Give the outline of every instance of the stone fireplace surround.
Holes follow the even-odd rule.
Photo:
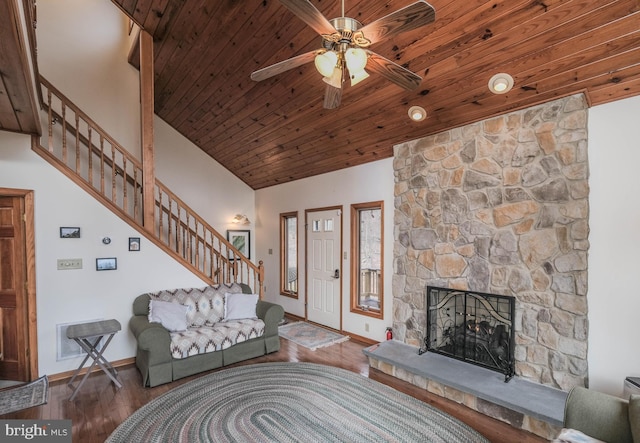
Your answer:
[[[395,202],[394,225],[393,327],[395,340],[418,349],[425,339],[426,286],[435,286],[514,296],[516,300],[515,341],[515,377],[564,391],[587,384],[587,291],[588,211],[587,104],[584,96],[579,94],[398,145],[394,149]],[[372,366],[382,364],[374,359]]]

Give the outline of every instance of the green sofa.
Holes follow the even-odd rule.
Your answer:
[[[564,428],[563,432],[565,436],[561,434],[556,441],[568,442],[575,441],[590,441],[583,438],[569,438],[570,430],[576,430],[589,437],[606,442],[615,443],[640,443],[640,395],[631,395],[629,401],[613,396],[581,387],[575,387],[570,392],[567,398],[565,408]]]
[[[217,368],[278,351],[280,347],[280,341],[278,333],[278,326],[284,315],[284,309],[279,305],[261,300],[257,300],[256,311],[256,316],[264,322],[264,332],[261,336],[247,339],[222,349],[181,358],[173,358],[171,347],[171,334],[162,324],[149,321],[150,299],[164,292],[148,293],[138,296],[133,303],[133,314],[129,326],[137,342],[136,364],[142,376],[142,381],[144,386],[152,387],[205,371]],[[237,292],[251,294],[251,288],[241,283],[240,288],[236,288]],[[176,291],[165,291],[165,300]],[[189,293],[193,288],[177,290]]]

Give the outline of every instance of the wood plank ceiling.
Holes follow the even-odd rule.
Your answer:
[[[275,0],[111,0],[154,37],[155,71],[155,113],[254,189],[262,188],[389,157],[395,144],[583,91],[592,106],[640,94],[640,2],[636,0],[430,0],[437,13],[434,23],[375,44],[371,49],[424,77],[418,90],[406,91],[375,74],[354,87],[346,86],[339,109],[323,110],[324,85],[312,62],[259,83],[249,79],[252,71],[320,47],[321,39],[310,27]],[[345,15],[366,24],[408,5],[415,0],[346,0]],[[492,95],[487,88],[488,79],[496,72],[509,72],[515,79],[515,88],[506,95]],[[341,16],[340,1],[311,0],[312,4],[328,19]],[[420,123],[409,121],[407,111],[411,105],[422,105],[430,115]]]
[[[41,130],[39,115],[38,99],[35,91],[34,74],[37,70],[35,54],[35,33],[33,25],[35,21],[35,11],[34,0],[6,0],[0,2],[0,130],[29,134],[39,134]]]

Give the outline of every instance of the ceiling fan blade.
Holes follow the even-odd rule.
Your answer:
[[[279,0],[283,5],[302,20],[319,34],[322,35],[329,34],[333,34],[337,32],[335,28],[313,4],[308,0]]]
[[[381,75],[390,81],[407,90],[413,90],[419,86],[422,78],[416,74],[393,62],[371,51],[367,51],[369,56],[366,68]]]
[[[325,91],[324,101],[323,106],[326,109],[335,109],[339,107],[341,103],[342,89],[333,87],[334,86],[327,85]]]
[[[423,0],[420,0],[414,3],[396,11],[365,26],[359,30],[370,43],[373,44],[392,35],[407,31],[412,30],[435,21],[435,10],[430,4]]]
[[[251,79],[255,81],[261,81],[284,72],[290,70],[314,60],[318,52],[317,49],[288,59],[255,71],[251,75]]]

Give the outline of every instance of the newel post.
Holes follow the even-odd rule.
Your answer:
[[[154,71],[153,48],[153,38],[148,32],[141,30],[139,35],[140,57],[140,83],[141,105],[141,135],[143,175],[143,225],[146,231],[154,233],[155,185],[154,136]]]
[[[264,280],[265,276],[264,265],[262,260],[260,260],[258,266],[258,272],[259,294],[259,298],[263,300],[264,294]]]

